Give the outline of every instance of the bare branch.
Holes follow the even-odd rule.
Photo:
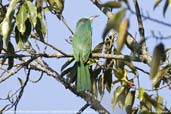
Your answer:
[[[139,6],[137,0],[134,0],[134,4],[136,13],[137,20],[139,29],[139,31],[141,38],[142,41],[145,41],[145,40],[144,37],[145,39],[144,35],[145,37],[143,24],[140,11]],[[144,42],[144,43],[145,43],[146,42]]]
[[[61,19],[64,24],[68,29],[71,33],[73,36],[74,33],[67,23],[63,15],[61,15]]]
[[[57,53],[39,53],[35,54],[16,54],[11,57],[17,58],[30,57],[31,57],[33,58],[29,61],[27,63],[31,62],[39,57],[52,58],[62,58],[73,57],[73,55],[68,53],[64,55],[65,54]],[[91,57],[94,58],[100,58],[111,59],[115,59],[129,61],[144,62],[145,64],[144,58],[140,56],[141,57],[135,57],[128,55],[118,55],[110,54],[96,53],[92,53]],[[6,55],[0,55],[0,58],[3,58],[5,56],[9,57]]]
[[[9,72],[6,76],[2,76],[0,79],[0,83],[1,83],[15,74],[22,69],[22,66],[20,66],[18,67],[12,71]]]
[[[35,70],[42,71],[48,75],[49,76],[51,76],[61,83],[68,89],[73,93],[78,96],[84,99],[91,107],[93,109],[99,113],[100,114],[111,114],[99,103],[101,102],[93,98],[93,94],[92,96],[91,93],[86,91],[84,92],[80,92],[82,93],[77,92],[75,86],[72,85],[66,82],[65,79],[62,78],[59,73],[56,72],[56,71],[49,67],[48,66],[44,67],[41,65],[36,64],[34,63],[30,63],[31,68]]]

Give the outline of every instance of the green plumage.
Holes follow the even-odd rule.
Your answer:
[[[89,58],[89,56],[91,52],[92,42],[92,35],[91,22],[89,18],[81,18],[77,23],[76,27],[76,31],[73,37],[72,43],[73,51],[74,58],[78,64],[77,75],[77,90],[78,92],[88,90],[92,89],[91,88],[90,73],[88,67],[87,62]]]

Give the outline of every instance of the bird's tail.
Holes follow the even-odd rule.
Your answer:
[[[79,66],[78,64],[77,75],[77,91],[79,92],[89,90],[90,92],[91,88],[90,73],[88,67],[88,65],[83,63],[84,62],[80,62]]]

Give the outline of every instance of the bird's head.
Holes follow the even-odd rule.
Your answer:
[[[93,16],[92,16],[88,18],[81,18],[77,23],[77,28],[81,29],[80,28],[90,27],[91,29],[91,22],[97,17],[99,16],[97,15]]]

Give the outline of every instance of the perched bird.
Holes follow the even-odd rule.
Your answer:
[[[61,15],[64,8],[64,4],[65,0],[47,0],[49,5],[50,5],[50,8],[49,9],[54,12],[56,16],[60,19],[61,19]]]
[[[76,31],[73,37],[72,41],[73,55],[75,60],[78,64],[77,73],[77,91],[79,92],[89,90],[91,90],[91,87],[90,74],[87,62],[89,58],[90,52],[91,54],[92,40],[92,34],[91,21],[98,16],[93,16],[89,18],[83,18],[78,21],[76,25]]]

